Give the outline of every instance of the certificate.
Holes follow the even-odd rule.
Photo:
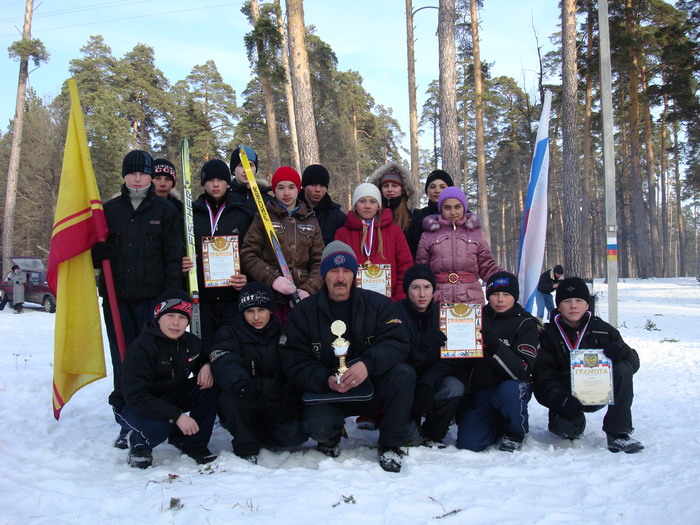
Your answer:
[[[455,304],[440,304],[440,328],[448,338],[446,344],[441,350],[441,358],[472,358],[483,357],[483,351],[480,331],[481,327],[481,305]]]
[[[370,264],[359,265],[356,280],[356,285],[360,288],[377,292],[387,297],[391,297],[392,282],[391,279],[391,265],[387,264]]]
[[[571,382],[572,394],[584,405],[609,405],[614,404],[612,367],[612,361],[605,356],[602,349],[577,349],[570,352],[571,360]]]
[[[230,276],[236,274],[240,273],[239,238],[238,235],[230,235],[228,236],[209,236],[202,237],[202,262],[205,288],[230,286]]]

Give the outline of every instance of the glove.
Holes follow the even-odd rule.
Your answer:
[[[583,414],[583,406],[579,400],[575,397],[571,395],[567,395],[563,400],[560,406],[557,408],[557,412],[568,419],[573,419]]]
[[[620,344],[615,342],[609,342],[604,345],[604,354],[614,362],[618,361],[623,360],[627,357],[628,353],[628,349]]]
[[[278,275],[275,279],[272,284],[272,288],[276,291],[284,295],[290,295],[297,291],[297,287],[286,278]]]
[[[499,345],[500,341],[496,334],[494,330],[490,328],[482,328],[480,332],[481,332],[484,350],[484,355],[489,357],[493,357],[497,350]]]
[[[438,330],[430,330],[423,334],[420,340],[420,346],[427,351],[435,350],[436,351],[447,342],[447,337],[442,331]]]
[[[98,242],[93,245],[92,250],[92,255],[94,260],[99,261],[110,259],[114,256],[114,247],[106,242]]]
[[[431,413],[435,394],[435,389],[430,385],[423,383],[418,383],[416,386],[414,396],[414,401],[412,409],[412,418],[418,418],[429,415]]]

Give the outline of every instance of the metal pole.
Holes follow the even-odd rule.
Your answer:
[[[611,67],[608,16],[608,0],[600,0],[598,10],[599,25],[601,90],[603,125],[603,140],[605,187],[606,234],[607,244],[607,272],[608,294],[608,322],[616,328],[618,324],[618,314],[617,307],[618,299],[617,287],[618,271],[617,256],[618,252],[615,189],[614,142],[612,101]]]

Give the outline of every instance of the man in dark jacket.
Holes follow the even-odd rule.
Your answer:
[[[93,249],[93,258],[98,268],[104,259],[109,259],[111,263],[123,333],[127,347],[140,333],[147,321],[151,319],[157,296],[167,289],[182,287],[181,261],[183,256],[183,226],[176,208],[169,202],[156,195],[151,180],[153,172],[153,160],[150,154],[141,150],[133,150],[125,156],[122,166],[122,175],[125,181],[121,188],[121,194],[105,203],[104,210],[109,235],[106,243],[97,243]],[[103,309],[115,378],[121,363],[116,335],[103,274],[99,278],[99,293],[103,298]]]
[[[464,394],[464,385],[455,375],[456,369],[448,359],[441,359],[440,350],[447,340],[445,334],[440,330],[439,315],[439,305],[432,298],[436,281],[435,273],[427,265],[417,264],[407,270],[404,275],[403,286],[407,297],[396,304],[408,330],[411,347],[408,361],[417,373],[417,380],[411,417],[412,421],[409,432],[409,441],[419,440],[424,446],[444,448],[443,441]],[[425,420],[417,437],[413,435],[423,416]]]
[[[527,405],[532,395],[532,373],[539,347],[537,324],[534,318],[518,304],[519,288],[517,277],[507,272],[497,272],[489,278],[486,288],[487,303],[482,310],[482,324],[483,358],[467,359],[466,378],[468,393],[466,411],[458,419],[457,447],[477,451],[483,450],[500,439],[499,450],[510,452],[520,450],[529,426]]]
[[[549,409],[549,430],[562,438],[575,439],[583,433],[586,425],[585,413],[600,410],[606,405],[583,405],[572,393],[570,352],[577,349],[601,349],[612,362],[614,404],[607,405],[607,411],[603,421],[603,429],[607,435],[608,448],[612,452],[636,453],[644,448],[640,442],[630,437],[633,428],[632,424],[631,407],[633,399],[633,374],[641,367],[638,353],[626,344],[617,330],[601,319],[592,315],[589,309],[590,295],[586,283],[578,277],[571,277],[561,281],[556,292],[556,309],[551,322],[546,324],[540,338],[541,344],[534,376],[534,392],[538,402]]]
[[[205,283],[202,250],[202,237],[209,237],[237,235],[239,251],[243,244],[243,239],[255,215],[255,209],[237,201],[229,189],[231,178],[230,169],[223,160],[213,159],[205,163],[200,170],[200,182],[205,191],[192,203],[195,243],[197,258],[197,275],[200,304],[201,334],[203,349],[208,353],[214,340],[214,336],[219,328],[232,322],[238,315],[237,308],[238,292],[247,282],[246,276],[241,273],[231,275],[228,285],[207,287]],[[188,271],[192,266],[192,261],[186,256],[183,260],[183,270]]]
[[[341,210],[339,204],[334,202],[327,192],[330,180],[330,174],[324,166],[315,163],[305,168],[302,174],[301,184],[302,188],[299,197],[313,212],[321,228],[324,244],[328,244],[334,240],[335,232],[344,225],[347,216]]]
[[[399,472],[404,454],[399,447],[405,443],[415,384],[415,371],[405,362],[410,348],[406,330],[391,300],[375,292],[359,289],[354,286],[358,263],[351,248],[341,241],[334,241],[324,249],[321,261],[321,272],[325,283],[322,289],[297,305],[287,320],[280,343],[280,353],[285,372],[292,385],[308,393],[327,395],[329,401],[305,405],[303,416],[304,429],[317,443],[320,451],[331,457],[339,456],[339,444],[346,416],[373,413],[380,409],[385,410],[379,425],[379,446],[380,464],[385,471]],[[331,332],[331,323],[337,333],[338,327],[345,328],[341,336],[350,342],[347,355],[348,369],[339,379],[335,374],[339,364],[332,345],[337,335]],[[346,401],[353,398],[353,389],[361,387],[368,378],[375,392],[370,400]]]
[[[551,317],[551,313],[554,309],[554,305],[551,293],[556,291],[560,281],[564,278],[564,270],[561,265],[557,265],[552,269],[548,270],[541,274],[536,291],[537,315],[540,319],[544,319],[545,306]]]
[[[217,458],[207,448],[216,415],[217,394],[207,357],[200,353],[200,340],[186,331],[192,312],[191,298],[182,290],[172,289],[162,293],[154,310],[155,320],[148,323],[139,337],[129,346],[118,379],[118,385],[110,396],[110,404],[114,407],[115,417],[127,434],[130,451],[127,461],[131,467],[146,468],[152,465],[152,449],[170,437],[170,441],[199,464],[209,463]]]
[[[261,447],[294,447],[302,445],[307,439],[301,428],[300,394],[289,386],[284,377],[278,351],[278,344],[281,331],[279,320],[273,315],[276,305],[273,291],[265,284],[258,282],[250,282],[241,290],[238,307],[243,317],[238,317],[232,324],[221,327],[217,333],[210,357],[212,371],[216,385],[221,389],[219,404],[222,424],[234,436],[232,443],[234,454],[256,464]]]

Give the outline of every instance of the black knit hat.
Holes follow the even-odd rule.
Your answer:
[[[239,309],[241,313],[253,307],[265,308],[274,312],[277,308],[273,290],[268,286],[261,282],[254,281],[247,284],[241,289],[239,297]]]
[[[202,167],[200,173],[200,181],[202,186],[209,180],[216,178],[223,180],[230,185],[231,181],[231,172],[224,161],[217,159],[213,159],[206,162]]]
[[[555,301],[557,308],[561,302],[567,299],[574,298],[579,298],[584,300],[590,304],[590,292],[586,283],[580,277],[570,277],[560,281],[556,291]]]
[[[516,276],[508,272],[502,271],[494,274],[488,279],[486,287],[486,295],[487,301],[491,294],[498,292],[504,292],[513,296],[516,302],[519,297],[519,284]]]
[[[553,267],[553,272],[558,275],[564,275],[564,270],[562,265],[557,265]]]
[[[301,184],[302,188],[310,185],[319,184],[328,188],[330,179],[329,171],[323,166],[319,164],[312,164],[305,168],[302,175]]]
[[[161,176],[165,176],[169,177],[172,181],[174,186],[176,185],[176,171],[175,167],[173,163],[167,159],[163,158],[158,158],[153,161],[154,168],[153,173],[153,177]]]
[[[234,150],[231,155],[230,166],[230,170],[233,174],[235,169],[241,163],[240,158],[240,146]],[[256,166],[256,170],[259,168],[258,163],[258,157],[254,150],[247,146],[243,146],[245,150],[248,160]]]
[[[156,322],[164,315],[168,313],[177,313],[183,315],[190,321],[192,317],[192,301],[189,295],[185,292],[181,290],[172,288],[163,292],[157,299],[158,303],[154,310],[154,315]]]
[[[404,274],[403,281],[403,289],[404,293],[408,293],[411,282],[417,279],[423,279],[429,281],[435,292],[436,286],[436,278],[435,274],[431,268],[424,264],[415,264],[408,269]]]
[[[431,172],[428,176],[425,183],[425,193],[427,194],[430,183],[437,179],[444,181],[448,187],[455,186],[452,178],[447,172],[438,169]]]
[[[122,177],[132,173],[142,172],[153,177],[153,166],[154,162],[152,157],[148,152],[141,150],[131,150],[124,158],[122,164]]]

